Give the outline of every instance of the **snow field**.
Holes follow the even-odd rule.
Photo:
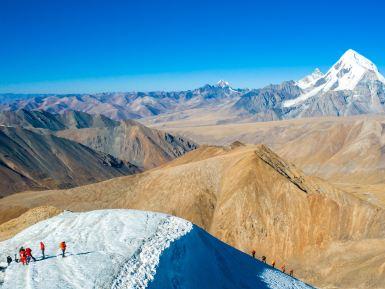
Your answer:
[[[38,262],[32,262],[27,266],[23,266],[19,263],[12,263],[0,276],[0,289],[144,289],[225,289],[239,288],[248,289],[311,289],[312,287],[275,269],[249,256],[222,242],[188,221],[164,214],[130,210],[102,210],[83,213],[65,212],[57,216],[34,225],[8,240],[0,243],[0,260],[5,260],[7,255],[15,256],[21,246],[32,248],[32,252]],[[65,259],[60,256],[59,243],[66,240],[67,250]],[[46,259],[42,260],[39,248],[40,240],[46,244]]]
[[[186,221],[170,216],[145,212],[128,210],[104,210],[84,213],[74,213],[66,212],[60,215],[37,224],[25,230],[9,240],[0,243],[0,259],[4,261],[7,255],[14,257],[20,247],[31,247],[33,255],[39,260],[35,263],[31,262],[29,266],[23,266],[19,263],[14,263],[6,270],[2,289],[29,288],[49,289],[54,288],[111,288],[112,284],[116,284],[114,288],[142,288],[152,278],[161,252],[165,248],[175,239],[188,232],[193,225]],[[130,287],[117,287],[116,277],[122,278],[122,266],[130,272],[137,270],[130,280]],[[40,261],[39,241],[45,242],[47,259]],[[63,258],[60,255],[59,243],[64,240],[67,244],[67,257]],[[136,267],[131,269],[128,264]]]

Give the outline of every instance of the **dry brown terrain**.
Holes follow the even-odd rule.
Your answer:
[[[200,143],[221,145],[230,143],[237,140],[251,144],[264,143],[273,149],[281,156],[293,162],[308,174],[319,176],[337,185],[342,188],[369,200],[385,206],[385,116],[358,116],[354,117],[341,117],[315,118],[279,121],[222,125],[198,125],[189,121],[167,122],[154,126],[187,136]]]
[[[119,125],[112,127],[97,127],[78,129],[68,129],[56,132],[58,136],[72,140],[80,143],[98,151],[101,151],[112,155],[120,159],[131,163],[144,170],[153,168],[176,158],[191,150],[195,149],[197,145],[188,139],[181,138],[177,135],[172,135],[166,132],[149,128],[135,121],[127,120],[119,123]]]
[[[41,221],[59,214],[64,211],[51,206],[42,206],[40,207],[36,207],[29,210],[18,217],[10,220],[4,223],[0,224],[0,241],[5,240],[13,236],[23,230]]]
[[[15,111],[0,111],[0,125],[7,128],[14,127],[19,129],[23,128],[36,133],[45,135],[51,134],[80,143],[98,152],[102,152],[129,163],[137,167],[141,170],[153,168],[159,165],[178,157],[186,152],[196,148],[196,144],[189,140],[176,135],[172,135],[166,132],[149,128],[133,120],[115,121],[103,115],[91,115],[83,112],[75,111],[67,111],[62,114],[55,114],[45,111],[36,110],[30,111],[22,109]],[[0,139],[0,151],[9,145],[2,139]],[[23,135],[16,139],[20,142],[24,142],[26,137]],[[66,173],[60,173],[60,176],[66,177]],[[93,167],[90,162],[87,167]],[[26,187],[25,190],[31,187]]]
[[[347,289],[368,288],[385,288],[385,210],[339,189],[319,179],[306,176],[291,164],[283,160],[264,146],[244,146],[239,143],[228,148],[222,147],[202,147],[158,168],[136,175],[117,178],[99,183],[61,191],[56,190],[15,194],[0,200],[0,219],[4,222],[13,210],[20,212],[36,206],[49,205],[62,209],[79,210],[88,210],[100,208],[130,208],[166,212],[191,220],[226,242],[246,252],[250,252],[254,247],[259,255],[267,255],[269,260],[276,259],[278,264],[286,263],[289,268],[293,267],[299,277],[322,288],[342,288]]]
[[[10,127],[0,126],[0,198],[16,192],[28,190],[39,190],[67,188],[96,182],[119,176],[127,175],[139,172],[141,170],[128,162],[123,161],[103,152],[97,151],[85,146],[67,139],[57,137],[50,134],[41,134],[31,130],[18,127]]]

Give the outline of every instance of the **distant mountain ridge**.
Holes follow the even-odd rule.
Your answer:
[[[180,119],[203,119],[214,112],[218,114],[210,121],[220,123],[225,123],[255,121],[266,121],[284,119],[323,116],[344,116],[362,114],[376,114],[385,112],[385,78],[379,71],[375,64],[355,51],[350,49],[324,74],[318,69],[309,75],[298,81],[287,81],[257,89],[233,89],[228,82],[221,80],[215,85],[207,85],[193,90],[170,92],[159,91],[155,92],[102,93],[96,94],[46,95],[19,96],[11,97],[8,93],[0,103],[0,110],[45,110],[52,113],[62,113],[69,110],[83,111],[92,114],[102,114],[115,120],[134,119],[143,119],[146,123],[151,118],[151,123],[164,122]]]
[[[40,132],[52,134],[80,143],[97,151],[105,153],[132,164],[141,170],[149,169],[155,167],[182,155],[187,152],[198,147],[194,142],[185,138],[165,132],[149,128],[133,120],[115,121],[103,115],[91,115],[83,112],[73,111],[67,111],[61,114],[54,114],[44,111],[34,110],[33,112],[23,109],[16,111],[6,111],[0,112],[0,124],[6,126],[27,128],[36,132]]]
[[[83,112],[75,111],[67,111],[62,114],[53,114],[46,111],[36,110],[31,111],[24,109],[16,111],[4,111],[0,113],[0,124],[10,126],[17,126],[38,128],[51,130],[52,131],[56,131],[73,128],[77,129],[93,127],[111,127],[118,126],[119,122],[110,119],[103,115],[91,115]]]
[[[4,101],[0,103],[0,110],[9,110],[14,111],[22,109],[31,110],[44,110],[53,113],[61,113],[72,110],[85,112],[91,114],[102,114],[115,120],[136,119],[158,115],[181,110],[211,106],[215,107],[219,102],[227,102],[237,100],[245,90],[238,90],[231,88],[227,82],[223,81],[219,81],[216,85],[206,85],[200,88],[192,90],[175,92],[170,92],[158,91],[145,93],[141,92],[115,93],[81,94],[59,95],[31,95],[31,98],[27,95],[11,97],[0,94],[0,99],[4,97]]]

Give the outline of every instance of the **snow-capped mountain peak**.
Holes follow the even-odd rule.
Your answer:
[[[301,79],[297,82],[297,84],[300,88],[305,90],[306,89],[310,87],[319,79],[325,75],[319,70],[321,69],[317,68],[311,73],[311,74]]]
[[[377,80],[385,84],[385,78],[380,73],[374,63],[357,52],[349,48],[342,56],[329,70],[326,74],[314,81],[310,82],[304,82],[304,79],[299,81],[297,85],[306,91],[297,98],[289,100],[284,103],[284,107],[289,107],[299,105],[304,101],[316,95],[324,94],[330,91],[353,91],[361,81],[365,81],[368,77],[373,81]]]
[[[354,89],[357,84],[367,72],[374,73],[378,80],[385,83],[385,78],[379,73],[378,69],[375,64],[365,57],[350,48],[349,50],[344,53],[344,54],[336,64],[328,72],[332,77],[329,79],[337,81],[338,79],[339,85],[335,88],[331,90],[350,90]]]
[[[223,88],[226,87],[230,87],[230,86],[229,82],[223,80],[219,80],[221,81],[218,81],[216,85],[219,87]]]
[[[351,65],[349,66],[354,67],[355,65],[359,65],[363,68],[374,71],[377,71],[377,67],[368,59],[362,55],[355,51],[351,49],[348,49],[343,55],[340,59],[335,66],[339,64],[340,63],[342,63],[346,65]],[[337,69],[339,68],[334,68]]]

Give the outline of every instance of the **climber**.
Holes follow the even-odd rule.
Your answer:
[[[24,247],[21,247],[19,250],[19,256],[22,257],[20,256],[25,255],[25,251]]]
[[[294,272],[292,268],[289,273],[289,275],[293,277],[293,272]]]
[[[31,259],[35,262],[36,262],[36,260],[32,254],[32,251],[29,247],[25,249],[25,254],[27,259],[27,263],[28,263],[32,260]]]
[[[43,242],[40,242],[40,247],[42,254],[42,259],[45,259],[45,246]]]
[[[261,260],[262,258],[262,262],[266,263],[266,256],[262,256]]]
[[[12,262],[12,258],[9,256],[7,256],[7,265],[9,266],[11,263]]]
[[[62,251],[62,257],[65,257],[66,246],[67,248],[65,241],[64,241],[60,243],[60,248]]]
[[[275,268],[275,264],[276,264],[275,260],[273,260],[272,264],[271,264],[273,268]]]
[[[20,258],[20,262],[24,265],[26,265],[27,264],[26,253],[24,248],[22,246],[19,251]]]
[[[22,264],[23,265],[27,265],[27,262],[25,254],[24,254],[20,256],[20,261]]]
[[[281,270],[284,274],[286,269],[284,264],[281,268]]]
[[[252,250],[252,257],[255,258],[256,251],[254,250]]]

